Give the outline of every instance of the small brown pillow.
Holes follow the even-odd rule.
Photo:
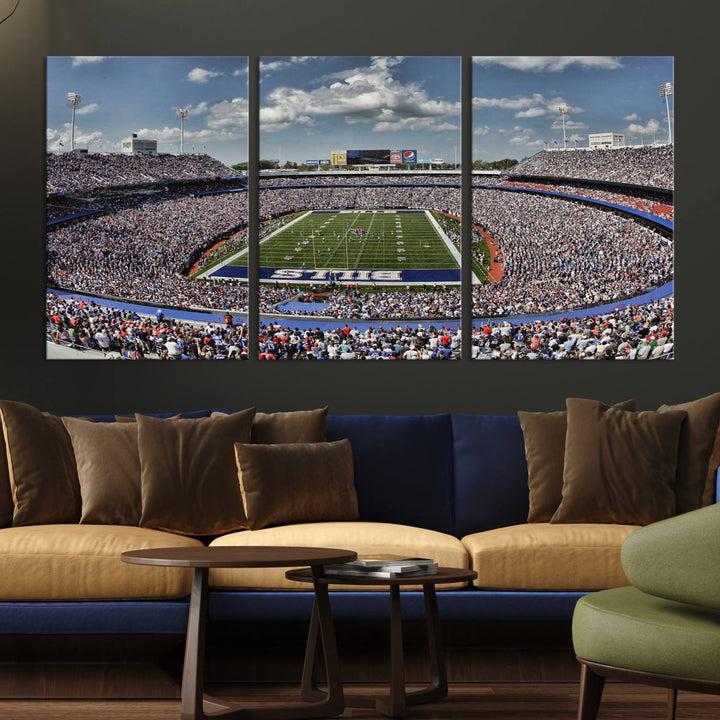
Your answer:
[[[313,443],[326,441],[326,431],[328,407],[312,410],[269,413],[257,413],[253,423],[251,438],[251,443],[264,444],[293,443]],[[220,417],[227,414],[216,410],[210,417]]]
[[[661,413],[676,411],[687,411],[687,418],[681,429],[676,484],[675,489],[678,515],[700,508],[703,503],[703,496],[707,478],[708,468],[720,421],[720,392],[694,401],[672,406],[663,404],[657,411]]]
[[[567,431],[567,411],[545,412],[531,412],[519,411],[517,414],[520,421],[524,438],[526,459],[528,468],[529,504],[528,523],[549,522],[562,500],[563,475],[566,431]],[[635,399],[630,399],[617,404],[614,407],[630,411],[635,411]]]
[[[137,414],[138,441],[141,469],[142,512],[140,526],[189,535],[216,535],[247,527],[237,474],[234,451],[235,442],[249,443],[255,409],[251,408],[225,417],[192,419],[160,419]]]
[[[293,523],[358,520],[358,505],[354,482],[352,446],[348,439],[327,443],[303,443],[264,445],[235,444],[235,452],[244,508],[250,530],[256,530],[267,526]]]
[[[140,520],[141,498],[141,471],[138,447],[138,431],[136,422],[95,423],[67,417],[62,419],[72,441],[77,467],[82,503],[81,523],[125,525],[137,526]]]
[[[80,516],[81,502],[79,485],[72,445],[68,434],[60,418],[41,411],[27,404],[13,401],[0,401],[0,411],[5,439],[8,469],[14,507],[13,526],[61,523],[77,523]]]
[[[563,481],[562,502],[550,522],[557,523],[607,523],[644,525],[672,516],[676,510],[674,489],[680,432],[687,413],[680,411],[634,413],[607,406],[593,400],[567,398],[566,403],[568,412]]]

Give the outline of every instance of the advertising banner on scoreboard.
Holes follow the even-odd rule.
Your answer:
[[[310,159],[305,161],[305,165],[312,166],[316,166],[320,163],[318,159]]]
[[[347,155],[346,151],[331,152],[331,164],[341,166],[347,165]]]
[[[417,150],[402,150],[402,164],[415,164],[418,162],[417,157]]]
[[[402,164],[403,160],[402,159],[402,151],[398,150],[399,151],[390,151],[390,164]]]
[[[327,165],[331,164],[331,160],[329,159],[320,159],[319,161],[320,165]]]

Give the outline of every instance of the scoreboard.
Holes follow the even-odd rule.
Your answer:
[[[347,165],[367,165],[390,164],[390,149],[385,150],[347,150]]]

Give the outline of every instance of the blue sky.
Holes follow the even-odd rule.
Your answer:
[[[562,117],[557,107],[567,106],[566,129],[569,147],[587,147],[588,133],[607,132],[624,132],[628,144],[652,143],[654,139],[665,142],[668,136],[665,101],[659,95],[659,84],[673,81],[673,61],[672,57],[562,56],[503,56],[499,57],[475,57],[473,64],[473,158],[493,161],[506,157],[523,158],[543,149],[546,143],[551,147],[563,147]]]
[[[456,57],[320,57],[263,57],[261,63],[261,157],[295,161],[330,158],[331,151],[353,149],[416,149],[420,158],[442,158],[449,162],[460,156],[460,60]]]
[[[180,151],[180,128],[176,113],[177,108],[189,108],[190,114],[185,123],[185,152],[205,152],[227,163],[235,163],[247,159],[247,58],[241,57],[84,57],[49,57],[47,61],[47,149],[54,152],[69,149],[71,111],[67,101],[67,92],[75,92],[84,96],[76,115],[76,147],[88,147],[91,152],[118,152],[123,139],[135,132],[144,137],[158,140],[158,151],[176,153]]]
[[[449,162],[460,157],[460,59],[455,57],[294,57],[263,57],[261,63],[261,157],[285,160],[327,159],[335,149],[417,149],[419,157],[442,158]],[[247,60],[243,57],[95,57],[48,57],[47,72],[47,148],[53,152],[68,149],[71,113],[66,97],[71,90],[84,96],[76,117],[76,145],[97,152],[119,151],[121,141],[132,133],[158,140],[160,152],[180,152],[180,131],[175,109],[185,106],[191,113],[185,123],[185,152],[206,152],[229,164],[247,159]],[[567,106],[566,127],[570,146],[586,147],[588,132],[623,131],[631,144],[667,139],[665,104],[658,94],[658,84],[672,80],[672,57],[501,56],[473,59],[473,157],[488,160],[531,155],[546,146],[562,145],[561,105]]]

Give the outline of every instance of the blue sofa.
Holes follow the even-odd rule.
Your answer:
[[[527,470],[522,432],[516,416],[445,414],[426,416],[328,416],[327,440],[350,438],[353,448],[360,521],[414,526],[461,538],[476,533],[525,524],[528,511]],[[172,634],[185,632],[189,600],[74,602],[0,602],[0,634]],[[439,592],[438,600],[441,619],[464,621],[570,621],[577,598],[598,586],[559,591],[516,588],[512,590],[469,587]],[[308,620],[311,610],[313,593],[306,591],[210,590],[209,621],[239,621]],[[336,620],[373,620],[387,617],[388,602],[386,592],[343,591],[330,593]],[[422,592],[403,592],[403,614],[410,620],[424,617]],[[207,416],[211,411],[186,413],[186,416]],[[95,416],[95,421],[112,421],[113,416]]]

